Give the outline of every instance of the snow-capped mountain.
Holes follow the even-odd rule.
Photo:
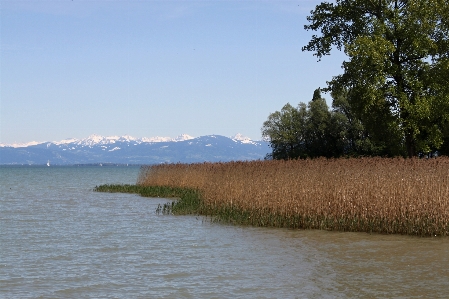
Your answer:
[[[174,138],[166,137],[137,138],[130,136],[101,136],[95,134],[83,139],[68,138],[60,141],[46,142],[33,142],[25,144],[0,145],[0,164],[45,164],[49,159],[53,165],[58,164],[114,163],[139,164],[165,163],[178,162],[191,163],[195,162],[216,161],[247,160],[263,159],[270,150],[268,143],[261,141],[254,141],[249,138],[239,134],[229,138],[218,135],[203,136],[195,138],[186,134],[180,135]]]
[[[255,144],[259,141],[254,141],[252,140],[248,137],[243,136],[243,135],[239,133],[232,137],[230,138],[235,142],[240,142],[246,144]]]
[[[88,137],[83,139],[69,138],[60,141],[46,142],[38,142],[34,141],[26,143],[10,144],[0,144],[0,147],[11,147],[15,148],[22,147],[27,147],[35,145],[44,144],[42,143],[49,144],[61,145],[74,144],[82,146],[91,146],[113,144],[117,142],[134,142],[138,144],[142,143],[165,142],[176,142],[188,140],[195,138],[191,136],[186,134],[180,135],[174,138],[168,137],[160,137],[158,136],[149,138],[145,137],[141,138],[136,138],[128,135],[120,136],[110,136],[106,137],[99,135],[93,134]]]

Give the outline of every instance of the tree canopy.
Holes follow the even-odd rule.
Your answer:
[[[342,62],[344,73],[333,77],[325,90],[337,95],[345,94],[345,100],[352,115],[361,121],[370,140],[387,150],[388,155],[407,154],[410,158],[418,153],[448,147],[449,131],[449,0],[337,0],[333,3],[325,2],[318,5],[308,18],[309,24],[305,26],[306,30],[320,31],[321,35],[314,35],[302,51],[312,51],[320,60],[324,55],[329,55],[333,47],[345,51],[349,61]]]
[[[269,141],[273,152],[266,158],[281,159],[290,159],[303,158],[352,156],[382,154],[382,148],[377,148],[373,145],[360,120],[350,112],[344,93],[334,97],[333,106],[330,110],[325,100],[321,96],[320,89],[316,89],[311,100],[308,104],[300,103],[296,108],[288,103],[280,110],[270,114],[268,118],[264,123],[262,129],[262,134],[265,140]]]

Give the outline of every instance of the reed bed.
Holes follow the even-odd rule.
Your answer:
[[[192,206],[191,212],[214,217],[216,220],[248,225],[312,229],[385,233],[390,234],[394,233],[423,236],[449,236],[449,158],[441,158],[435,159],[390,159],[382,158],[302,160],[183,164],[167,164],[142,167],[138,182],[139,186],[166,187],[197,191],[201,202]]]

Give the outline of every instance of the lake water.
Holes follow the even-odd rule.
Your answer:
[[[166,200],[159,198],[143,198],[136,195],[92,192],[94,185],[109,183],[136,183],[139,167],[79,167],[75,166],[57,167],[16,167],[2,166],[0,170],[0,298],[7,298],[362,298],[449,298],[449,238],[420,238],[416,237],[302,230],[272,229],[212,224],[201,217],[160,215],[155,214],[156,206]]]

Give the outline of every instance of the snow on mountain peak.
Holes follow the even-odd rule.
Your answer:
[[[182,134],[173,139],[173,141],[182,141],[194,139],[195,138],[187,134]]]
[[[149,138],[145,137],[140,139],[142,143],[143,142],[176,142],[188,140],[193,139],[195,138],[187,134],[182,134],[174,138],[168,137],[160,137],[158,136]]]
[[[189,140],[195,138],[187,134],[183,134],[178,136],[174,138],[168,137],[161,137],[157,136],[148,138],[149,137],[137,138],[133,137],[129,135],[119,136],[113,136],[105,137],[100,135],[92,134],[87,138],[79,140],[74,139],[73,141],[80,145],[88,146],[109,144],[113,144],[117,142],[131,142],[142,143],[165,142],[175,142]]]
[[[97,134],[93,134],[88,137],[82,139],[70,138],[64,139],[60,141],[54,141],[50,143],[52,144],[60,146],[68,146],[72,144],[80,146],[87,146],[91,147],[97,145],[107,145],[114,144],[118,142],[133,142],[137,144],[144,143],[171,142],[179,142],[194,139],[196,138],[187,134],[182,134],[174,138],[168,137],[150,137],[136,138],[129,135],[119,136],[111,136],[105,137]],[[258,142],[255,142],[248,137],[243,136],[243,135],[239,133],[234,136],[230,138],[235,142],[247,144],[255,144]],[[46,142],[39,142],[33,141],[33,142],[13,144],[0,144],[0,147],[25,147],[37,145],[45,143]],[[210,137],[215,137],[215,135],[210,135]]]
[[[77,142],[75,142],[79,145],[87,146],[91,146],[99,144],[104,144],[113,143],[115,142],[114,137],[109,140],[103,136],[94,134],[93,134],[88,137],[80,140]]]
[[[27,143],[22,143],[6,144],[0,144],[0,147],[14,147],[12,148],[26,147],[36,145],[43,143],[43,142],[32,141]]]
[[[56,141],[52,142],[53,144],[58,145],[62,145],[67,144],[74,143],[80,140],[76,139],[77,138],[68,138],[57,142]]]
[[[172,138],[168,137],[163,137],[157,136],[155,137],[149,137],[151,138],[146,137],[140,138],[141,142],[149,143],[160,142],[168,142],[172,140]]]
[[[238,141],[242,143],[253,144],[254,142],[248,137],[246,137],[239,133],[238,132],[235,136],[231,137],[232,140],[236,142],[238,142]]]
[[[138,139],[129,135],[123,135],[125,136],[121,136],[118,140],[122,142],[129,142],[138,140]]]

